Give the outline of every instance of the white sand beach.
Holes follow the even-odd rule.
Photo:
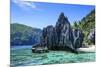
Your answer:
[[[88,48],[78,48],[77,51],[80,52],[95,52],[95,45],[93,45]]]

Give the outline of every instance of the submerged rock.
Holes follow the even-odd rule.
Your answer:
[[[39,48],[32,48],[32,52],[35,53],[42,53],[49,52],[48,49],[43,48],[39,47],[41,48],[37,47]]]
[[[40,53],[49,52],[47,47],[42,47],[38,46],[41,44],[37,44],[37,46],[33,46],[32,48],[32,52],[35,53]]]

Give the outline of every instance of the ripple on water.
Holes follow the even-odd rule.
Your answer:
[[[59,64],[72,63],[76,63],[79,62],[77,63],[84,62],[94,62],[95,60],[95,53],[83,53],[77,54],[71,53],[64,51],[51,51],[47,53],[39,53],[41,54],[37,53],[32,53],[30,48],[27,48],[23,47],[25,48],[15,49],[13,47],[13,50],[11,50],[11,54],[10,58],[11,56],[10,62],[11,60],[11,65],[18,66],[29,65],[33,65],[48,64]]]

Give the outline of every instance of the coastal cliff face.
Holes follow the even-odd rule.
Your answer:
[[[75,51],[76,49],[81,47],[82,45],[83,39],[84,37],[82,31],[83,30],[77,29],[72,30],[70,23],[68,20],[68,18],[64,16],[64,13],[61,13],[57,21],[55,26],[54,27],[51,25],[50,25],[46,27],[42,30],[42,34],[41,38],[40,43],[39,42],[37,46],[40,47],[46,47],[50,50],[68,50]]]

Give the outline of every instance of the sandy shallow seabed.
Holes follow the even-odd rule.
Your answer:
[[[78,54],[70,53],[66,51],[51,51],[47,53],[39,53],[41,54],[37,53],[32,53],[31,48],[31,46],[18,46],[14,47],[11,47],[11,51],[10,58],[11,56],[10,62],[11,64],[9,65],[14,66],[25,66],[29,65],[27,66],[33,65],[31,66],[35,65],[39,65],[43,64],[41,65],[46,64],[59,64],[74,63],[89,62],[94,62],[95,60],[95,52],[87,53],[89,52],[85,53],[80,53]]]

